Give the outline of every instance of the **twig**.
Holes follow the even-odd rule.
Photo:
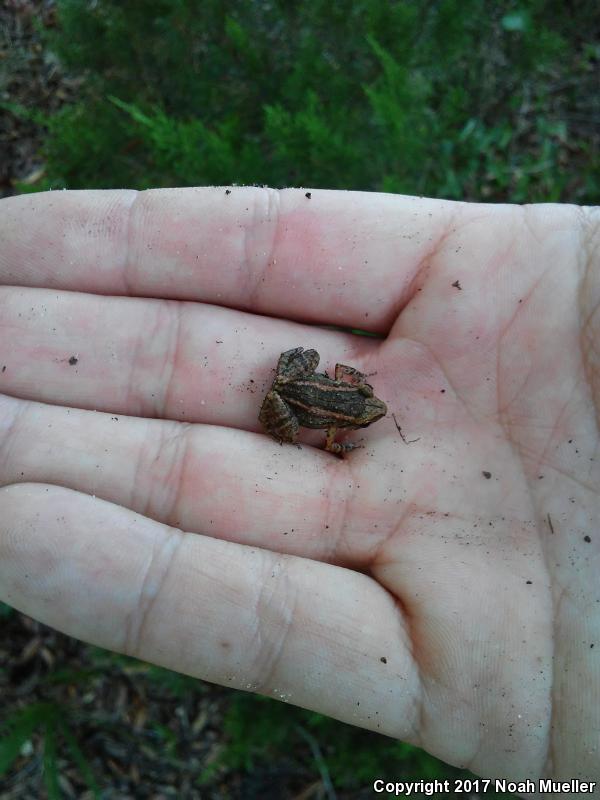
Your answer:
[[[411,444],[419,441],[421,437],[411,440],[407,440],[403,433],[400,425],[398,422],[394,413],[392,413],[392,417],[402,440],[406,444]]]

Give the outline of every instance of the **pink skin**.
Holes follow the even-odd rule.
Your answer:
[[[22,196],[0,202],[0,599],[71,635],[215,682],[268,694],[410,742],[480,775],[518,779],[543,775],[600,780],[600,651],[598,397],[599,212],[567,206],[490,206],[361,193],[243,188],[146,191],[70,192]],[[336,361],[364,371],[390,412],[386,418],[347,437],[365,444],[342,461],[322,451],[323,432],[302,432],[303,449],[278,445],[259,430],[257,415],[280,352],[295,346],[316,348],[331,375]],[[359,327],[386,337],[378,341],[315,326]]]

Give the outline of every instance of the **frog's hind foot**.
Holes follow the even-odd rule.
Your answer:
[[[340,456],[343,457],[345,453],[349,452],[355,449],[362,448],[363,444],[348,441],[344,442],[338,442],[334,441],[338,428],[331,428],[327,430],[327,437],[325,446],[325,450]]]

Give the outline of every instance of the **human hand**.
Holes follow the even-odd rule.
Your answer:
[[[264,693],[421,746],[437,756],[482,775],[521,778],[543,775],[599,779],[600,667],[598,396],[598,212],[567,206],[518,207],[464,204],[376,194],[209,188],[145,192],[59,192],[4,199],[0,214],[0,599],[69,635],[224,685]],[[303,449],[279,445],[260,431],[256,417],[280,352],[298,345],[320,352],[322,370],[345,363],[364,371],[390,412],[386,418],[351,436],[365,445],[342,460],[322,450],[323,433],[306,432]],[[319,326],[359,328],[386,337],[377,340]]]

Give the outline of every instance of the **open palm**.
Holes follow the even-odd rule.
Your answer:
[[[483,206],[372,194],[211,188],[146,192],[69,192],[11,198],[0,207],[0,599],[75,637],[225,685],[257,691],[417,744],[449,762],[488,776],[600,778],[600,568],[598,427],[598,213],[566,206]],[[306,430],[301,448],[278,444],[259,430],[258,412],[280,352],[299,346],[317,350],[329,375],[337,361],[362,370],[389,411],[387,418],[348,436],[364,445],[342,460],[322,450],[324,434]],[[379,338],[359,336],[342,329],[377,333]]]

